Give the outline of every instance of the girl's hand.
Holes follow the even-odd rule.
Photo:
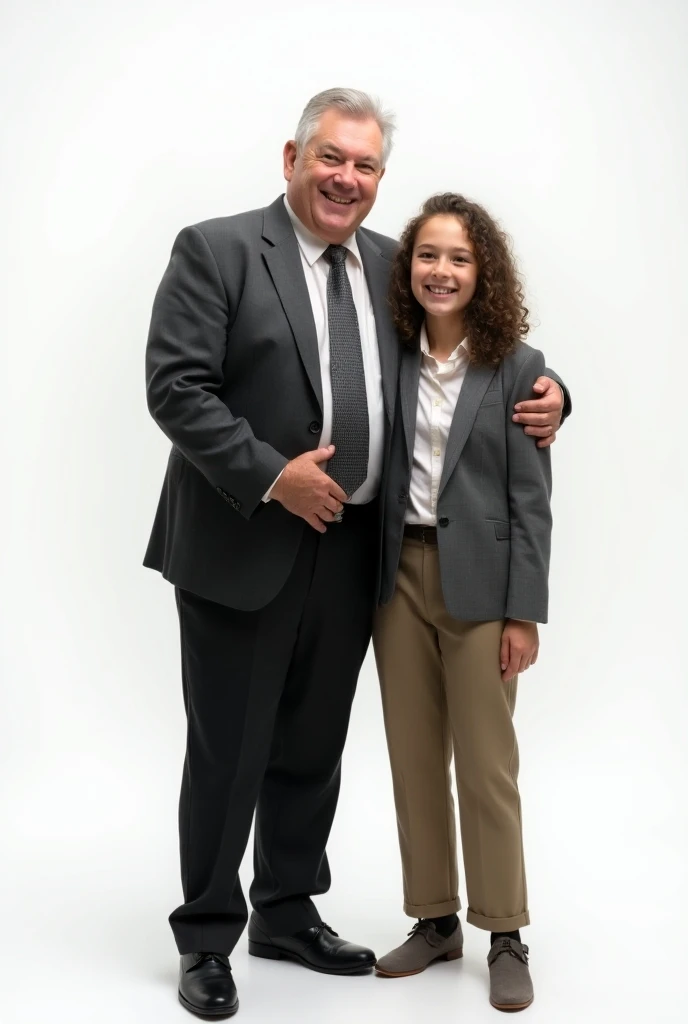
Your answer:
[[[500,663],[503,681],[508,682],[521,672],[523,672],[536,662],[539,650],[539,640],[537,623],[512,619],[508,619],[503,630],[500,653]]]

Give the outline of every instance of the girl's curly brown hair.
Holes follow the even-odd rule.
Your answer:
[[[431,218],[438,215],[453,215],[461,220],[473,244],[478,265],[478,279],[475,293],[464,314],[471,361],[478,365],[496,365],[529,333],[528,310],[524,304],[524,297],[509,238],[493,220],[484,208],[459,194],[445,193],[433,196],[425,202],[420,214],[409,222],[402,234],[398,251],[393,261],[389,297],[393,320],[402,342],[410,346],[417,345],[425,312],[411,291],[411,264],[417,232]]]

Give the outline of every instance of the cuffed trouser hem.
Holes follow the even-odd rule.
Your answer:
[[[467,922],[483,930],[494,932],[502,932],[515,931],[530,924],[530,918],[528,910],[518,915],[508,918],[492,918],[477,914],[469,908],[466,917]]]
[[[455,899],[440,903],[428,905],[415,905],[404,903],[404,913],[408,916],[414,918],[430,918],[443,916],[458,912],[461,908],[461,901],[456,897]]]

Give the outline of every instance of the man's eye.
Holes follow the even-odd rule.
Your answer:
[[[324,154],[322,158],[323,159],[329,161],[336,161],[337,157],[333,154]]]

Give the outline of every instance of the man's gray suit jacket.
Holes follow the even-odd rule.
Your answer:
[[[254,611],[270,602],[286,582],[307,524],[275,501],[263,504],[262,497],[289,459],[318,447],[322,426],[322,390],[316,330],[298,244],[281,196],[269,207],[186,227],[176,239],[168,267],[155,298],[146,357],[147,395],[150,412],[173,445],[144,565],[158,570],[175,585],[232,608]],[[376,321],[389,448],[397,387],[399,347],[387,307],[390,264],[398,243],[362,227],[356,234]]]

